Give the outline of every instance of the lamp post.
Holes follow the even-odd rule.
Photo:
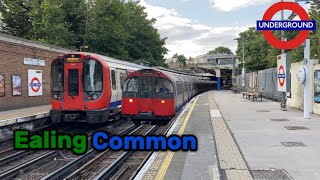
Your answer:
[[[304,47],[304,57],[305,71],[305,75],[304,94],[304,118],[306,119],[310,119],[311,106],[311,80],[309,75],[310,75],[311,66],[310,57],[310,39],[307,39],[303,45]],[[307,0],[295,0],[296,3],[304,1],[305,1],[307,5],[311,1]],[[297,14],[292,13],[292,14],[290,17],[293,19],[296,15]]]
[[[245,91],[246,83],[246,76],[245,61],[245,43],[244,45],[245,41],[243,37],[241,38],[237,38],[233,40],[237,40],[239,42],[241,39],[242,47],[242,66],[243,64],[242,69],[242,76],[244,77],[242,77],[244,89]]]

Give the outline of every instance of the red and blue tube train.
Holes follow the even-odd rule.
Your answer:
[[[213,89],[213,82],[208,79],[210,78],[162,68],[149,69],[143,69],[130,73],[124,85],[122,96],[122,114],[133,120],[136,124],[140,124],[141,121],[149,121],[155,123],[167,123],[191,98],[200,93]]]
[[[83,52],[64,54],[54,59],[51,65],[51,98],[52,108],[50,112],[51,119],[54,123],[65,122],[87,122],[91,124],[101,123],[115,119],[119,119],[121,110],[122,87],[129,73],[146,67],[135,64],[92,53]]]

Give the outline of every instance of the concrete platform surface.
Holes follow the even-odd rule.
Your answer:
[[[49,116],[49,112],[51,108],[51,105],[46,105],[42,106],[38,106],[20,109],[14,110],[4,111],[0,112],[0,126],[3,126],[17,123],[24,122],[37,118],[47,117]]]
[[[196,136],[198,140],[198,152],[184,152],[180,151],[176,152],[157,152],[152,155],[149,161],[135,179],[146,179],[150,180],[157,179],[208,179],[220,179],[214,138],[212,128],[207,92],[194,98],[180,115],[176,123],[171,131],[168,135],[173,134],[191,134]]]
[[[282,179],[313,180],[320,179],[320,117],[316,115],[311,115],[311,119],[304,119],[302,111],[291,108],[288,108],[288,111],[281,111],[279,103],[266,100],[262,102],[253,102],[242,98],[242,95],[232,93],[228,91],[213,92],[214,99],[223,117],[236,140],[239,147],[246,161],[251,172],[255,179],[259,179],[264,172],[273,177],[277,173],[287,174],[289,176]],[[281,179],[274,177],[273,179]]]

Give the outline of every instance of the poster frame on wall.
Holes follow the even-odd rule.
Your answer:
[[[320,103],[320,70],[315,70],[314,73],[314,102],[318,104]]]
[[[21,75],[17,74],[13,74],[12,77],[12,95],[15,96],[21,96],[22,94],[22,80]]]
[[[0,97],[4,97],[5,95],[5,75],[1,74],[0,75]],[[2,90],[3,88],[3,92]]]

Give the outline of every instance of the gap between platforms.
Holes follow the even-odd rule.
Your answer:
[[[218,161],[220,166],[221,172],[224,177],[229,180],[253,180],[252,176],[243,156],[242,155],[224,119],[217,105],[214,100],[212,92],[209,92],[209,103],[210,113],[214,135],[216,146],[218,157]]]

